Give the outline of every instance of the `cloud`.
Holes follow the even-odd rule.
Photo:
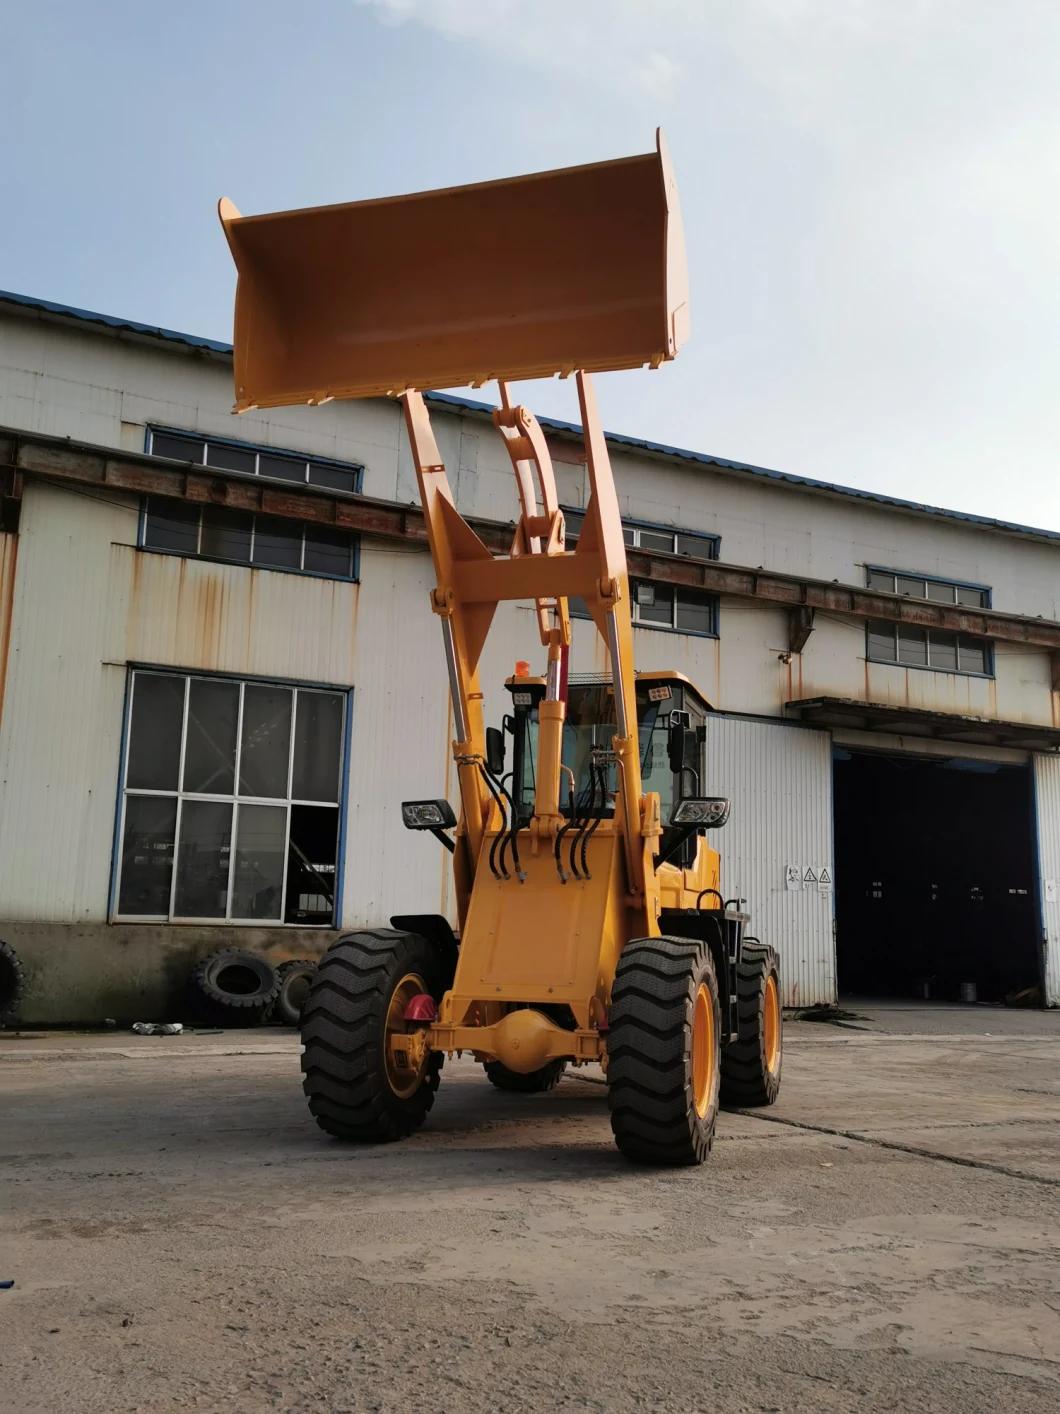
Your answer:
[[[530,4],[509,0],[376,0],[354,0],[357,5],[374,11],[381,22],[393,25],[411,23],[449,39],[501,54],[505,63],[576,78],[582,83],[619,92],[629,88],[655,102],[671,102],[685,70],[676,56],[683,24],[671,25],[670,19],[695,21],[700,6],[668,0],[653,5],[645,0],[577,0],[534,0]],[[667,42],[673,39],[672,52],[667,52]]]
[[[645,127],[664,121],[677,166],[691,265],[695,338],[663,382],[615,375],[604,384],[605,414],[616,426],[650,428],[665,406],[664,436],[742,458],[996,510],[1030,521],[1060,518],[1053,472],[1058,423],[1060,264],[1055,236],[1060,211],[1060,4],[1045,0],[775,0],[356,0],[369,13],[463,48],[466,72],[487,63],[523,93],[509,116],[513,171],[634,150]]]
[[[633,71],[635,81],[646,95],[664,102],[671,101],[684,72],[683,67],[659,51],[651,51],[642,63],[636,66]]]

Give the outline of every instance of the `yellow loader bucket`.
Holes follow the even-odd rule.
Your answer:
[[[478,384],[497,377],[516,379],[654,365],[674,357],[688,333],[687,273],[677,190],[662,132],[655,153],[509,179],[408,195],[243,218],[226,197],[218,208],[238,271],[234,334],[236,410]]]

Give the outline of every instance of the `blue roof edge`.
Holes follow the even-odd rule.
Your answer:
[[[607,431],[605,437],[612,444],[691,463],[744,474],[755,478],[828,495],[842,497],[1000,532],[1050,541],[1060,541],[1060,532],[932,505],[759,466],[633,436]],[[0,290],[0,302],[71,320],[98,325],[118,333],[126,332],[228,357],[234,352],[231,344],[26,295]],[[433,392],[425,395],[434,404],[477,413],[492,414],[493,404],[449,393]],[[538,421],[547,430],[582,437],[581,425],[540,415]]]

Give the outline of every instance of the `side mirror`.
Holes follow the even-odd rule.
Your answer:
[[[503,774],[505,762],[506,746],[503,730],[492,727],[487,727],[485,732],[486,764],[491,775],[498,778]]]
[[[675,711],[671,713],[667,740],[670,771],[677,775],[688,769],[697,769],[699,760],[699,746],[698,735],[692,727],[690,714],[684,711]]]
[[[672,810],[669,823],[673,826],[703,829],[721,827],[728,821],[732,802],[726,798],[688,797],[678,802]]]

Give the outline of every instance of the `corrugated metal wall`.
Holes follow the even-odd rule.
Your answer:
[[[832,837],[832,762],[830,734],[801,728],[715,716],[708,720],[706,793],[728,795],[733,803],[729,824],[713,838],[722,853],[722,882],[724,894],[746,898],[754,934],[779,948],[785,1006],[803,1006],[836,1001],[835,953],[832,922],[834,891],[827,880],[823,886],[803,878],[808,868],[817,877],[824,866],[834,880]],[[798,888],[787,885],[787,866],[799,869]]]
[[[1046,936],[1045,979],[1046,1005],[1060,1006],[1060,880],[1060,757],[1036,755],[1034,759],[1034,778],[1037,814],[1037,828],[1043,917]]]

